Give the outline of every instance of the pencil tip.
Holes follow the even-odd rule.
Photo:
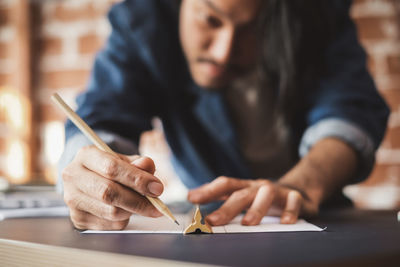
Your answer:
[[[174,222],[178,225],[181,225],[175,220]]]

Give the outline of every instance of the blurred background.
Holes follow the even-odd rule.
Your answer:
[[[14,184],[55,184],[57,177],[56,166],[64,145],[64,134],[63,125],[66,117],[50,102],[51,93],[58,92],[74,108],[76,95],[84,90],[96,51],[100,50],[110,31],[106,17],[107,11],[116,0],[0,0],[0,177],[4,177]],[[344,189],[345,193],[353,199],[358,208],[391,209],[400,208],[400,0],[354,0],[351,14],[358,27],[359,37],[369,56],[368,66],[380,91],[390,106],[392,111],[386,136],[377,154],[377,163],[370,177],[361,184],[349,186]],[[171,199],[179,195],[184,195],[185,189],[176,177],[168,160],[169,151],[164,139],[159,120],[154,120],[155,130],[142,135],[140,147],[141,153],[152,157],[156,162],[158,176],[162,178],[168,189],[164,197]]]

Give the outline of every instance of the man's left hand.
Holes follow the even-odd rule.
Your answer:
[[[246,213],[241,222],[244,225],[258,225],[262,219],[271,208],[277,208],[282,211],[281,216],[281,223],[286,224],[292,224],[296,222],[300,214],[314,215],[318,213],[318,203],[313,203],[308,197],[296,190],[280,184],[265,179],[247,180],[232,178],[222,176],[217,178],[213,181],[189,192],[188,196],[188,200],[197,204],[203,204],[214,201],[221,200],[225,200],[224,204],[218,209],[206,217],[207,222],[215,226],[228,224],[234,218],[243,211],[247,209]]]

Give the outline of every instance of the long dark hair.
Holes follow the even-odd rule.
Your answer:
[[[298,122],[296,116],[301,109],[305,108],[303,96],[308,89],[315,88],[315,84],[324,73],[323,54],[335,28],[332,13],[333,3],[337,0],[264,0],[258,27],[260,38],[261,55],[259,64],[260,68],[260,78],[264,87],[271,89],[278,88],[275,92],[276,114],[282,114],[287,124],[292,125]],[[175,0],[178,9],[182,0]]]
[[[261,46],[261,53],[262,53],[260,65],[261,71],[261,78],[267,88],[278,88],[274,91],[275,95],[277,114],[282,114],[288,125],[293,125],[293,123],[299,123],[296,114],[300,114],[300,110],[306,108],[304,96],[307,90],[315,89],[316,83],[324,72],[323,56],[330,37],[332,36],[334,23],[329,13],[330,7],[328,6],[330,1],[316,0],[266,0],[260,20]]]

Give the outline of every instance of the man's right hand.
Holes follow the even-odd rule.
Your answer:
[[[64,185],[64,200],[69,207],[71,220],[76,228],[81,229],[106,230],[119,230],[125,228],[129,221],[130,216],[135,213],[145,216],[154,217],[158,217],[163,215],[147,200],[146,196],[158,197],[163,192],[163,186],[160,180],[154,176],[155,167],[154,163],[150,158],[137,156],[126,156],[122,155],[118,158],[106,152],[101,151],[94,146],[89,146],[81,149],[77,154],[72,162],[63,170],[62,177]]]

